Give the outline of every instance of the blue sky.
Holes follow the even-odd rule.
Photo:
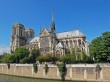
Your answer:
[[[110,0],[0,0],[0,46],[7,47],[9,47],[11,38],[12,26],[13,24],[20,23],[24,24],[26,28],[30,27],[34,29],[35,31],[35,35],[38,36],[40,28],[41,27],[43,28],[45,25],[48,29],[50,27],[52,15],[52,9],[54,9],[54,17],[56,25],[56,31],[59,32],[67,31],[72,30],[79,29],[87,38],[87,39],[89,42],[96,37],[101,35],[102,32],[106,31],[110,31]]]

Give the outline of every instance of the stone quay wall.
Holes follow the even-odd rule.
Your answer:
[[[96,64],[74,64],[68,65],[67,63],[67,69],[66,80],[71,80],[86,81],[94,81],[92,82],[99,81],[106,82],[110,82],[110,64],[100,64],[101,70],[99,74],[98,73],[98,77],[95,70]],[[49,70],[47,74],[45,74],[45,71],[44,66],[46,65],[40,65],[39,64],[37,73],[35,73],[33,68],[33,64],[10,64],[10,68],[8,70],[8,65],[6,64],[0,64],[0,74],[14,75],[17,76],[31,77],[36,78],[52,79],[61,79],[60,77],[60,73],[57,66],[51,64],[47,65],[49,66]]]

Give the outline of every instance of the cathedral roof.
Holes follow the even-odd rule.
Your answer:
[[[58,39],[60,38],[73,37],[85,37],[83,33],[78,30],[72,30],[74,31],[70,31],[58,33],[56,34]]]
[[[27,41],[27,43],[32,43],[38,41],[39,41],[39,37],[35,37],[33,38],[29,38]]]
[[[58,39],[62,38],[66,38],[69,37],[67,38],[76,37],[85,37],[83,33],[78,30],[75,30],[71,31],[64,32],[58,33],[56,33],[56,35]],[[31,43],[39,41],[39,37],[35,37],[33,38],[29,38],[27,41],[27,43]],[[60,43],[57,45],[61,47],[62,44]]]

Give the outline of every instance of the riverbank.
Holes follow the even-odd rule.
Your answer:
[[[52,79],[40,78],[31,77],[23,76],[14,75],[4,74],[0,74],[0,75],[9,76],[7,77],[12,76],[13,78],[17,77],[27,79],[25,78],[31,79],[35,79],[47,81],[50,80],[50,81],[54,81],[57,82],[55,81],[62,82],[110,82],[108,81],[91,81],[87,80],[89,81],[85,80],[86,81],[78,80],[68,80],[62,81],[59,79]]]
[[[78,82],[78,81],[81,82],[100,82],[98,81],[103,82],[110,82],[110,65],[108,64],[103,64],[99,65],[101,66],[101,71],[99,75],[100,76],[96,76],[96,72],[95,70],[96,64],[73,64],[71,65],[67,65],[67,72],[65,80],[66,78],[66,80]],[[44,79],[59,80],[61,79],[60,76],[59,70],[58,70],[57,66],[53,65],[49,65],[49,70],[47,74],[45,74],[45,72],[44,65],[42,65],[38,66],[38,70],[36,74],[33,69],[33,65],[31,64],[11,64],[9,69],[7,65],[8,64],[0,64],[0,74],[2,74],[16,76],[31,78]]]

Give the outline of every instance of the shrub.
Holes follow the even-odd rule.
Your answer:
[[[68,63],[75,63],[76,62],[76,58],[75,55],[65,55],[61,57],[60,60],[60,61]]]
[[[38,70],[38,67],[36,63],[33,64],[33,69],[36,74]]]
[[[40,63],[45,62],[50,62],[54,63],[59,60],[58,59],[58,58],[52,55],[48,54],[43,56],[38,56],[36,60],[40,62]]]
[[[8,69],[10,69],[10,63],[7,63]]]
[[[60,74],[62,80],[65,80],[66,75],[67,71],[66,64],[64,63],[60,64],[57,64]]]
[[[49,68],[47,64],[46,63],[44,68],[45,70],[45,74],[47,74],[49,70]]]
[[[22,59],[19,61],[22,63],[29,63],[30,62],[30,58],[28,57],[26,57]]]
[[[40,62],[41,63],[45,61],[44,56],[38,56],[36,60]]]

